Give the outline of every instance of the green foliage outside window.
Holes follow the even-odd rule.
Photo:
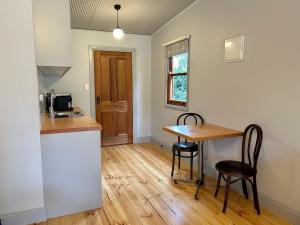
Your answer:
[[[173,76],[173,92],[172,90],[173,96],[171,96],[172,100],[184,102],[188,101],[187,100],[187,75],[176,75],[178,76]],[[172,73],[174,74],[183,73],[187,73],[188,69],[188,53],[182,53],[184,54],[177,55],[172,58],[172,66],[173,64]]]
[[[173,69],[172,73],[174,74],[179,73],[187,73],[188,67],[188,53],[184,53],[182,54],[173,56],[172,60],[173,62]]]
[[[186,102],[187,100],[187,76],[174,76],[173,79],[173,93],[172,100]]]

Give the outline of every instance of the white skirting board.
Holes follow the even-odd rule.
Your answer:
[[[34,209],[26,211],[3,216],[1,218],[2,225],[24,225],[36,223],[44,221],[46,221],[46,212],[45,208],[36,208],[38,209]]]
[[[262,193],[258,193],[259,197],[259,202],[262,207],[265,208],[279,216],[285,219],[294,225],[300,225],[300,212],[293,210],[277,201]],[[213,177],[217,179],[217,173],[215,169],[207,165],[204,165],[204,170],[205,172],[208,176]],[[158,145],[171,152],[171,146],[165,143],[160,142],[160,141],[155,138],[151,137],[151,142]],[[232,184],[232,188],[236,191],[240,193],[242,193],[242,189],[240,184],[239,186],[238,183]],[[251,192],[249,192],[249,196],[251,199]],[[250,191],[251,186],[247,189]]]
[[[133,141],[134,144],[145,143],[151,142],[151,137],[150,136],[147,136],[143,137],[135,137]]]

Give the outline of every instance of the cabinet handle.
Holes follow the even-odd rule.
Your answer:
[[[96,99],[97,106],[98,105],[100,104],[100,96],[97,96]]]

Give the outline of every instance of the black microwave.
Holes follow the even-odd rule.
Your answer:
[[[72,97],[70,93],[66,93],[68,94],[55,94],[54,103],[53,105],[54,111],[73,111],[72,102]],[[49,109],[51,105],[51,93],[47,93],[46,102],[46,109],[49,113]]]

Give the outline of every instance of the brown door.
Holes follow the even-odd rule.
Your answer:
[[[95,81],[96,109],[96,119],[103,126],[102,137],[102,146],[132,143],[132,92],[132,54],[125,52],[94,51]]]

